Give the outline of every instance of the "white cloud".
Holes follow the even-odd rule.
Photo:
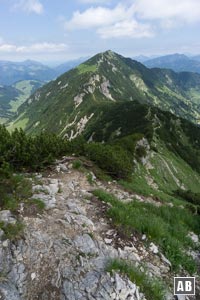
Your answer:
[[[0,44],[0,53],[27,53],[31,54],[38,53],[55,53],[62,52],[68,49],[68,46],[65,44],[61,44],[49,43],[43,42],[45,43],[38,43],[27,46],[21,45],[23,46],[18,46],[13,44],[9,44],[3,43],[5,44]]]
[[[134,20],[128,21],[124,20],[126,21],[119,22],[107,27],[104,27],[98,30],[98,32],[102,38],[106,39],[109,38],[128,37],[140,38],[145,37],[151,37],[154,35],[149,25],[141,24]]]
[[[130,12],[128,12],[124,6],[120,4],[115,7],[115,8],[111,9],[103,7],[95,7],[97,8],[92,7],[88,9],[83,12],[82,13],[78,11],[74,12],[72,19],[68,22],[65,23],[65,28],[68,29],[80,29],[78,28],[85,29],[95,27],[103,26],[112,24],[116,22],[124,20],[124,18],[127,18],[131,16]]]
[[[11,44],[1,44],[0,47],[0,52],[14,52],[16,50],[16,46]]]
[[[42,14],[44,9],[43,10],[43,6],[42,3],[38,0],[20,0],[16,2],[14,6],[14,9],[19,9],[25,11],[27,13],[31,13]]]
[[[66,30],[83,29],[95,28],[98,34],[103,38],[108,38],[131,37],[135,38],[144,37],[148,37],[152,36],[152,31],[149,25],[143,24],[137,21],[134,17],[135,8],[134,5],[126,6],[122,4],[119,4],[113,8],[97,7],[91,7],[82,12],[78,11],[74,12],[72,18],[64,24]]]
[[[88,8],[83,11],[75,11],[70,20],[64,22],[64,26],[66,30],[87,29],[95,29],[101,38],[111,38],[130,37],[135,38],[150,37],[154,35],[153,29],[157,28],[159,30],[160,28],[169,29],[189,23],[200,22],[200,0],[132,0],[125,0],[112,8],[104,6],[93,6]],[[103,0],[80,0],[78,2],[94,4],[107,2]]]
[[[199,22],[200,18],[200,0],[150,0],[152,1],[146,0],[135,0],[135,9],[138,17],[147,20],[159,20],[169,22],[176,22],[174,23],[185,22],[189,23],[192,22]]]

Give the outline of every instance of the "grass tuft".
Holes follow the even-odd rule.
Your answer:
[[[117,259],[115,259],[110,261],[106,269],[108,272],[113,273],[113,271],[119,272],[124,275],[125,275],[134,283],[139,287],[141,292],[144,293],[147,300],[164,300],[165,290],[164,284],[159,280],[150,278],[149,277],[146,273],[139,270],[139,268],[129,262]]]
[[[0,225],[0,227],[4,232],[6,238],[11,240],[12,241],[16,240],[22,236],[24,228],[24,225],[20,222],[18,222],[14,224],[6,224],[3,222],[1,222]]]
[[[113,224],[118,228],[123,230],[124,234],[128,237],[135,231],[141,234],[146,234],[148,238],[160,246],[161,250],[171,263],[174,271],[178,271],[181,266],[191,274],[196,273],[196,265],[192,257],[186,254],[186,250],[195,249],[196,245],[194,243],[188,236],[188,232],[192,231],[198,234],[199,232],[199,216],[195,216],[187,210],[179,207],[171,207],[163,205],[159,207],[149,203],[140,202],[136,200],[134,200],[128,203],[124,203],[120,201],[114,196],[102,190],[96,190],[92,193],[101,200],[112,205],[112,206],[108,208],[107,213],[108,217],[112,219]]]

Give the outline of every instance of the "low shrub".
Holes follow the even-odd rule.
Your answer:
[[[95,162],[98,166],[99,167],[106,172],[106,173],[114,178],[121,179],[125,179],[129,178],[132,173],[133,168],[132,163],[132,161],[127,151],[126,151],[121,147],[117,145],[106,145],[99,143],[91,143],[85,145],[85,155],[91,160]]]

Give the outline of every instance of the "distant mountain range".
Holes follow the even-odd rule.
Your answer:
[[[55,71],[57,76],[58,76],[68,71],[73,68],[74,68],[83,62],[87,59],[89,58],[80,58],[78,59],[69,61],[65,63],[63,63],[54,68]]]
[[[48,67],[40,63],[34,61],[28,60],[23,62],[18,62],[0,61],[0,84],[5,85],[11,85],[19,81],[27,80],[48,81],[56,77],[55,72],[55,71]]]
[[[158,69],[149,69],[140,63],[136,61],[121,56],[111,51],[108,51],[97,55],[82,64],[59,77],[54,81],[48,83],[38,90],[19,108],[17,118],[13,122],[13,127],[18,127],[22,126],[28,133],[36,133],[42,130],[48,130],[73,137],[81,133],[86,126],[93,123],[100,113],[103,104],[112,105],[119,102],[130,101],[136,101],[160,108],[176,115],[187,119],[195,123],[200,124],[200,75],[188,72],[176,73],[172,70]]]
[[[150,164],[144,168],[140,166],[136,171],[136,177],[143,181],[142,186],[147,186],[160,189],[168,193],[179,188],[198,190],[199,182],[199,175],[195,172],[200,172],[200,127],[189,122],[200,123],[200,75],[192,73],[176,73],[172,70],[158,69],[149,69],[140,63],[110,51],[106,51],[95,56],[59,77],[54,81],[50,82],[39,89],[18,109],[18,115],[13,119],[8,128],[11,130],[22,127],[29,134],[37,134],[41,132],[53,132],[70,140],[83,135],[87,141],[95,141],[107,143],[117,143],[124,145],[129,151],[133,151],[136,136],[149,154],[148,142],[151,148],[148,160]]]
[[[85,58],[81,58],[76,60],[70,61],[60,65],[54,68],[51,68],[36,61],[28,60],[21,62],[0,61],[0,123],[4,123],[15,114],[18,108],[33,92],[44,84],[54,79],[69,70],[75,67],[82,62]]]
[[[84,62],[87,58],[81,58],[69,61],[68,61],[59,65],[55,67],[49,67],[39,62],[31,60],[27,60],[23,62],[0,61],[0,85],[11,85],[19,81],[30,80],[35,80],[45,82],[47,82],[54,79],[73,68],[77,67],[80,63]],[[200,56],[188,57],[182,54],[173,54],[165,56],[157,57],[150,57],[142,55],[133,57],[133,59],[142,63],[146,66],[150,68],[155,68],[153,67],[162,68],[166,68],[171,69],[177,72],[187,71],[200,73]]]
[[[200,55],[195,55],[197,56],[193,56],[192,59],[198,61],[200,61]]]
[[[200,56],[193,57],[189,57],[185,55],[181,54],[171,54],[173,55],[169,55],[158,57],[153,59],[145,60],[143,61],[144,65],[150,68],[164,68],[171,69],[177,72],[181,72],[185,71],[190,72],[195,72],[200,73]]]
[[[0,84],[3,85],[11,85],[19,81],[28,80],[35,80],[45,82],[47,82],[53,79],[54,79],[70,69],[75,67],[85,60],[84,58],[80,58],[80,59],[70,61],[60,65],[54,68],[51,68],[41,63],[35,61],[29,60],[27,60],[23,62],[0,61]]]

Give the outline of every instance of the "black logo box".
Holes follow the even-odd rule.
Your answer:
[[[195,295],[195,277],[174,277],[174,295]],[[188,287],[190,287],[192,288],[188,290]]]

